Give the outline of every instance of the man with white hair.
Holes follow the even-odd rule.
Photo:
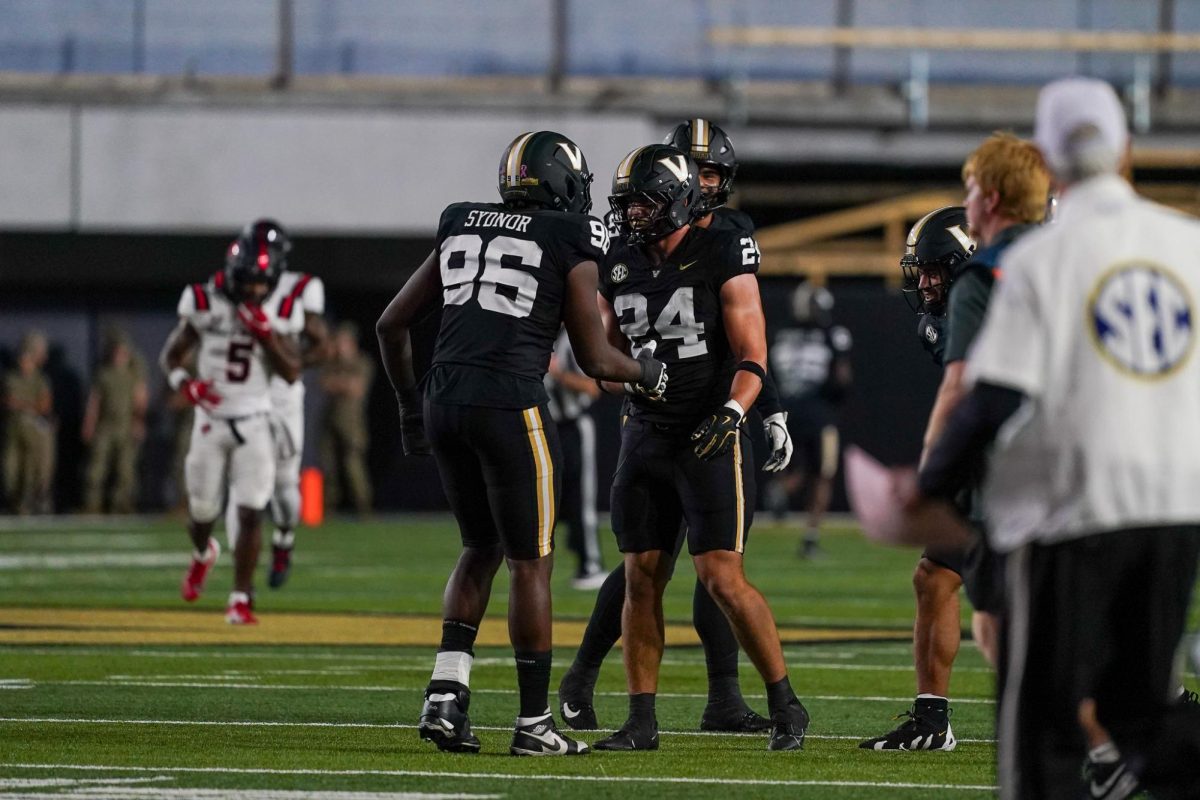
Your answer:
[[[1200,710],[1175,702],[1174,660],[1182,636],[1200,553],[1200,359],[1196,351],[1196,298],[1200,298],[1200,222],[1138,197],[1119,173],[1129,145],[1124,113],[1110,85],[1093,79],[1067,79],[1046,86],[1039,97],[1035,140],[1055,178],[1060,200],[1056,223],[1024,236],[1002,259],[1003,275],[966,370],[970,390],[931,451],[920,473],[920,498],[951,498],[971,465],[995,439],[984,498],[992,545],[1008,555],[1008,620],[1000,667],[998,724],[1001,797],[1026,799],[1080,797],[1079,763],[1085,760],[1086,792],[1092,798],[1124,798],[1141,786],[1159,797],[1195,797],[1200,781]]]

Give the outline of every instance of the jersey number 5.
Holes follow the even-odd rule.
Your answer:
[[[230,339],[227,355],[226,379],[231,383],[240,383],[246,381],[249,375],[251,367],[251,361],[254,345],[253,339],[240,339],[235,337]]]
[[[538,287],[535,275],[514,266],[540,267],[543,255],[542,249],[532,241],[499,236],[485,243],[479,235],[461,234],[449,237],[442,244],[439,259],[445,305],[464,305],[473,298],[485,309],[517,318],[527,317],[533,309]]]

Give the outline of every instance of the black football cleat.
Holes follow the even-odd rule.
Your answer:
[[[509,753],[518,756],[555,756],[588,754],[589,748],[587,744],[562,735],[557,729],[553,718],[548,715],[542,720],[528,725],[515,727]]]
[[[635,726],[628,722],[622,728],[611,735],[598,741],[594,745],[594,749],[610,751],[637,751],[658,750],[659,738],[656,724],[652,727]]]
[[[276,590],[286,583],[290,573],[291,565],[292,547],[285,548],[273,544],[273,558],[268,580],[269,587]]]
[[[805,708],[799,701],[795,700],[772,714],[772,722],[773,726],[768,743],[767,749],[771,751],[789,751],[803,749],[806,733],[810,720],[809,714]]]
[[[906,721],[889,733],[860,743],[860,749],[914,751],[953,751],[957,744],[949,720],[949,709],[946,717],[922,713],[915,706],[894,718],[908,717]]]
[[[744,733],[755,733],[769,730],[772,726],[771,720],[746,707],[731,714],[727,712],[719,712],[707,707],[701,718],[700,727],[701,731]]]
[[[564,676],[558,689],[559,709],[565,724],[573,730],[595,730],[599,727],[593,703],[594,686],[574,677],[569,670]]]
[[[478,753],[480,749],[480,741],[471,732],[469,717],[466,711],[469,705],[469,693],[464,691],[457,692],[427,691],[418,725],[419,735],[422,740],[431,741],[442,751],[461,753]]]
[[[1083,768],[1083,779],[1087,786],[1086,797],[1092,800],[1124,800],[1137,792],[1139,787],[1138,775],[1129,770],[1124,760],[1106,763],[1101,763],[1086,759]]]

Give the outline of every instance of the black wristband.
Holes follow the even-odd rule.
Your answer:
[[[760,380],[765,382],[766,378],[766,371],[761,365],[756,362],[746,360],[738,364],[735,371],[746,371],[756,375]]]

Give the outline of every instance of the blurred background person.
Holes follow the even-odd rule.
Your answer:
[[[113,329],[106,335],[103,357],[95,373],[87,401],[80,437],[89,450],[85,478],[84,513],[104,512],[105,490],[111,485],[108,508],[113,513],[127,514],[134,512],[137,495],[136,464],[145,435],[145,419],[148,397],[144,365],[122,332]]]
[[[30,331],[23,337],[19,349],[15,368],[6,373],[4,380],[4,406],[6,413],[4,456],[5,493],[9,509],[14,513],[26,514],[47,510],[49,503],[48,492],[53,479],[54,441],[52,416],[53,400],[50,385],[43,371],[47,356],[47,340],[40,331]]]
[[[771,483],[767,490],[768,508],[781,520],[797,496],[805,496],[806,529],[798,554],[808,559],[819,552],[820,523],[831,502],[833,480],[838,468],[840,449],[838,429],[838,412],[852,383],[850,356],[852,337],[848,330],[833,323],[833,296],[828,290],[805,281],[798,286],[792,296],[793,325],[776,331],[770,350],[770,364],[797,453],[782,476]]]
[[[597,531],[596,494],[596,440],[595,423],[587,409],[601,393],[595,381],[584,374],[575,358],[565,329],[559,333],[544,382],[549,399],[549,410],[557,426],[562,450],[561,472],[562,484],[559,519],[565,519],[568,529],[567,546],[578,560],[571,586],[580,590],[599,589],[607,575],[603,567]]]
[[[321,369],[320,383],[327,397],[322,423],[319,449],[322,468],[325,473],[325,504],[329,510],[340,508],[344,495],[349,494],[349,502],[358,514],[370,513],[372,505],[372,488],[366,465],[368,433],[366,417],[366,398],[374,376],[374,362],[360,351],[357,325],[345,321],[338,326],[333,339],[333,356]]]

